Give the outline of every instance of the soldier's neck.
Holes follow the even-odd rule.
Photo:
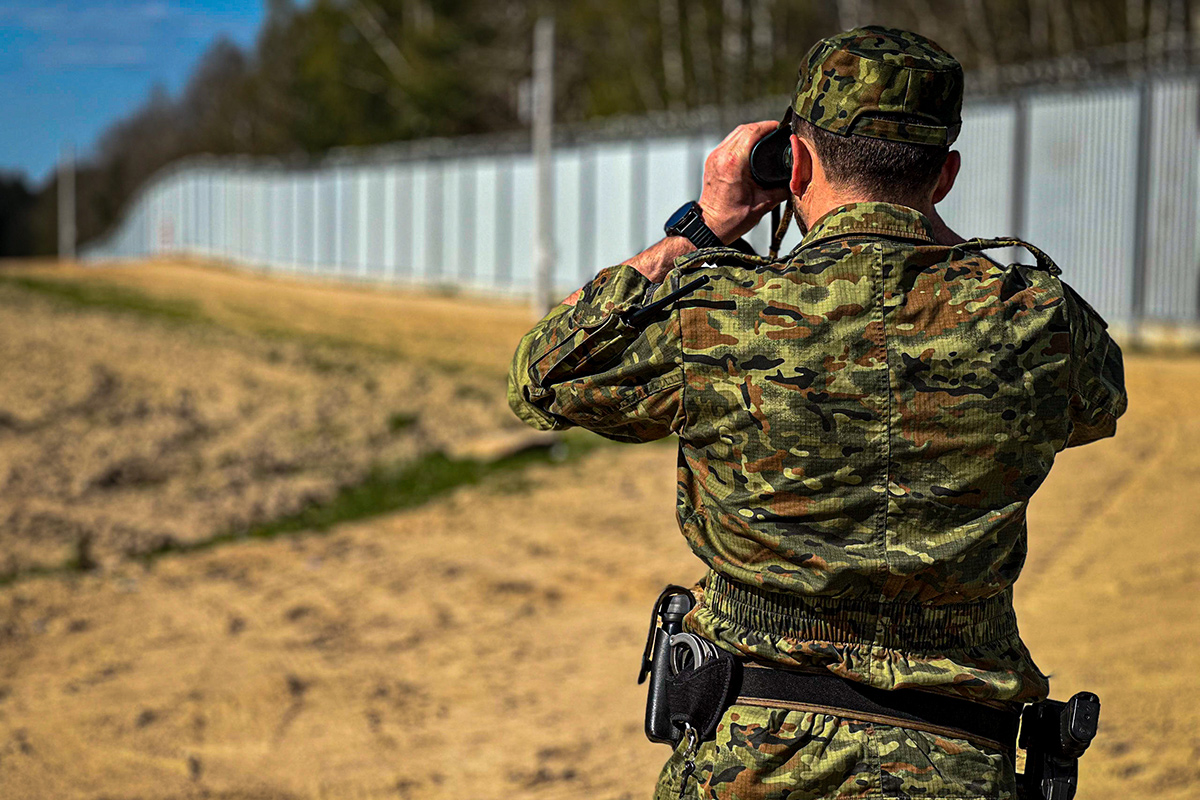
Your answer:
[[[920,201],[876,197],[866,193],[840,187],[835,187],[821,180],[810,185],[796,204],[796,210],[806,232],[817,221],[831,211],[846,205],[865,202],[889,202],[915,209],[927,217],[933,224],[933,239],[941,244],[952,245],[967,241],[948,227],[937,212],[931,199]]]

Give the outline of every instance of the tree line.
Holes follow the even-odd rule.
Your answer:
[[[537,16],[552,12],[557,21],[555,115],[560,122],[577,122],[618,114],[735,105],[791,91],[799,61],[814,40],[838,30],[872,22],[918,30],[943,44],[963,62],[978,89],[1001,88],[1014,83],[1191,58],[1192,31],[1200,24],[1200,0],[788,0],[575,0],[567,4],[532,0],[314,0],[299,6],[290,0],[267,0],[266,21],[250,49],[220,38],[208,48],[177,96],[156,87],[136,111],[113,124],[79,162],[77,174],[77,229],[83,243],[112,227],[135,192],[159,169],[182,157],[199,153],[265,155],[312,160],[334,147],[370,145],[409,139],[517,130],[524,126],[522,83],[530,73],[532,29]],[[56,248],[57,191],[53,175],[43,187],[31,188],[19,177],[0,177],[0,255],[52,254]],[[1028,66],[1057,60],[1070,68],[1056,72],[1030,70]]]

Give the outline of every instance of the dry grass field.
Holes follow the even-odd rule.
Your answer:
[[[406,299],[375,291],[338,292],[319,285],[285,284],[227,271],[160,265],[105,270],[101,279],[87,269],[7,272],[0,282],[0,358],[6,366],[0,389],[0,462],[4,468],[0,512],[6,543],[0,551],[0,575],[76,561],[99,561],[141,555],[256,528],[328,501],[343,487],[359,485],[373,465],[408,463],[507,431],[522,430],[502,399],[504,351],[526,318],[516,309],[445,299]],[[444,344],[432,338],[439,325],[448,332]],[[494,339],[489,331],[510,328]]]
[[[0,345],[6,369],[0,387],[0,571],[10,576],[0,590],[0,798],[631,798],[648,796],[666,751],[641,737],[642,690],[633,683],[649,605],[662,583],[691,581],[701,573],[673,521],[674,451],[665,445],[578,447],[565,458],[487,459],[520,437],[502,399],[503,373],[511,348],[530,319],[524,306],[269,279],[195,265],[158,263],[89,270],[31,266],[0,272]],[[1116,439],[1065,454],[1031,509],[1031,554],[1017,593],[1022,631],[1059,697],[1090,688],[1104,701],[1102,735],[1084,760],[1081,799],[1200,796],[1200,501],[1200,360],[1131,354],[1126,361],[1132,405]]]

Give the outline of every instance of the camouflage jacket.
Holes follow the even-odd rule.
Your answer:
[[[637,442],[679,436],[677,515],[687,542],[710,568],[687,626],[730,650],[791,667],[824,669],[883,688],[920,687],[982,699],[1029,700],[1045,696],[1049,687],[1018,635],[1011,590],[1026,557],[1026,507],[1061,449],[1112,435],[1125,403],[1121,354],[1101,318],[1058,277],[1058,268],[1037,249],[1037,266],[1000,266],[978,252],[1016,240],[935,245],[930,220],[912,209],[882,202],[843,206],[820,219],[786,260],[776,262],[723,249],[701,250],[678,260],[667,281],[656,286],[626,264],[603,270],[584,287],[575,306],[559,305],[522,339],[512,365],[508,399],[518,417],[540,430],[582,426],[614,440]]]

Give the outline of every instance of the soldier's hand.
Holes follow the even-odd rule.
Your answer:
[[[778,121],[761,121],[742,125],[734,129],[709,155],[705,164],[703,186],[699,202],[706,224],[727,244],[749,232],[767,212],[788,198],[789,193],[786,189],[766,190],[752,180],[749,164],[750,151],[758,141],[776,129]]]

